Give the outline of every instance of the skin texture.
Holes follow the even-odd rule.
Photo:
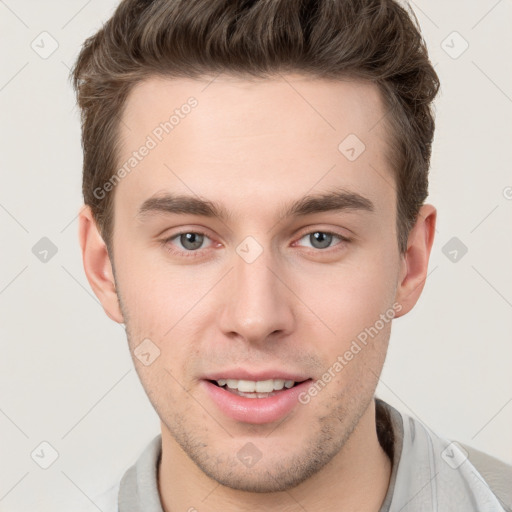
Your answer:
[[[88,207],[80,213],[79,235],[86,277],[110,318],[126,325],[129,346],[140,380],[161,421],[163,454],[159,470],[159,489],[165,510],[237,510],[379,511],[388,486],[391,466],[376,437],[374,393],[387,351],[392,322],[387,322],[363,349],[306,405],[299,404],[280,422],[253,424],[236,421],[224,415],[203,389],[204,374],[239,367],[254,371],[277,368],[319,379],[365,328],[375,325],[380,315],[392,310],[398,318],[412,309],[423,289],[435,229],[436,209],[425,204],[409,237],[407,253],[398,253],[394,177],[385,158],[386,144],[385,113],[376,85],[353,81],[327,81],[286,74],[272,79],[248,81],[226,76],[201,80],[150,78],[131,91],[122,120],[120,166],[160,123],[193,96],[199,103],[116,187],[112,262]],[[280,219],[283,205],[307,195],[341,188],[371,199],[375,211],[347,210]],[[180,193],[219,202],[233,214],[227,221],[194,215],[165,214],[137,216],[138,207],[148,198],[166,192]],[[349,133],[356,134],[367,148],[355,161],[349,161],[337,148]],[[148,367],[134,356],[134,349],[148,337],[161,353]],[[250,264],[235,249],[249,235],[263,248],[261,254]],[[206,233],[202,246],[194,252],[178,238],[161,243],[183,231]],[[249,442],[256,446],[262,458],[250,468],[241,463],[236,453]],[[327,248],[318,248],[311,234],[320,231],[345,236],[349,242],[333,237]]]

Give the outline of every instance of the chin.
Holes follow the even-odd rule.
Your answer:
[[[244,471],[240,471],[238,460],[236,464],[236,469],[225,472],[219,471],[218,467],[214,469],[212,468],[201,467],[201,470],[211,478],[221,485],[239,491],[254,493],[264,493],[283,492],[294,488],[306,480],[320,469],[312,466],[300,469],[291,465],[289,467],[276,470],[276,468],[249,468]]]

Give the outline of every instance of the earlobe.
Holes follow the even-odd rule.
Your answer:
[[[114,321],[120,323],[124,322],[123,316],[120,307],[115,285],[115,281],[109,255],[106,246],[100,233],[89,206],[85,205],[80,212],[78,220],[79,222],[78,234],[85,274],[92,289],[100,301],[106,314]]]
[[[418,214],[417,220],[414,226],[409,233],[407,250],[402,260],[402,267],[396,293],[396,301],[403,306],[399,313],[396,317],[403,316],[411,310],[419,299],[427,277],[429,259],[434,238],[437,213],[435,207],[429,204],[425,204],[421,208]]]

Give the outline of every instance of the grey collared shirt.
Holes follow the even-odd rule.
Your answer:
[[[392,470],[389,486],[384,500],[379,512],[508,512],[491,490],[484,479],[467,458],[466,452],[458,444],[438,436],[419,420],[399,411],[379,398],[376,398],[376,408],[377,430],[380,443],[391,458]],[[134,465],[129,468],[119,482],[94,501],[105,512],[163,512],[157,485],[158,466],[161,455],[161,434],[159,434],[147,446]]]

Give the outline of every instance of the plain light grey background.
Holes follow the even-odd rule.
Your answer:
[[[74,510],[117,480],[161,427],[137,377],[128,351],[124,328],[108,319],[86,281],[79,250],[76,218],[81,202],[81,156],[79,116],[67,75],[85,38],[93,34],[110,15],[118,2],[110,0],[30,1],[0,0],[0,39],[2,47],[0,86],[0,167],[3,179],[0,194],[1,250],[0,283],[0,511]],[[415,416],[441,435],[467,443],[512,464],[512,229],[511,119],[512,105],[511,30],[512,4],[511,0],[451,1],[411,1],[442,85],[436,104],[436,129],[431,168],[430,202],[438,208],[438,223],[427,283],[417,306],[408,316],[394,321],[389,353],[376,394],[401,410]],[[38,244],[46,236],[58,252],[39,255]]]

